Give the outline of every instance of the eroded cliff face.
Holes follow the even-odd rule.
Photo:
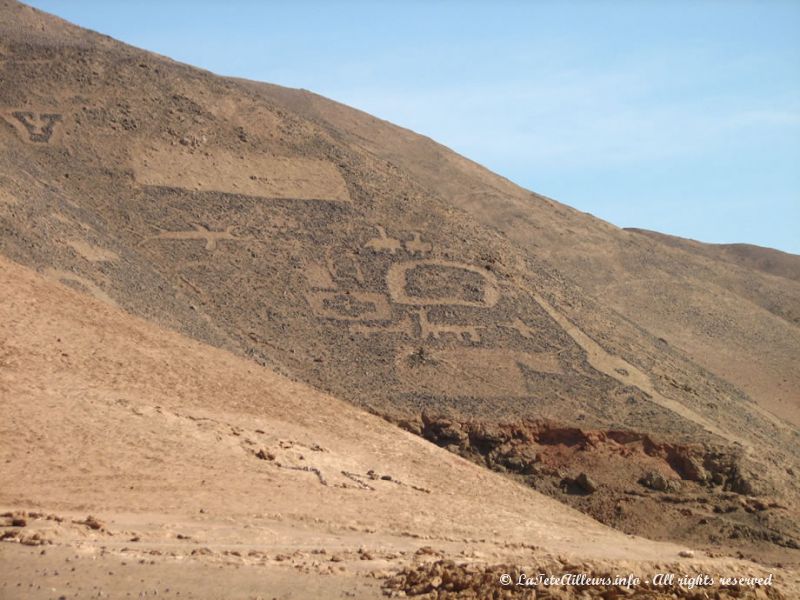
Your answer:
[[[722,543],[731,551],[758,560],[780,556],[783,549],[800,550],[800,532],[794,519],[794,509],[779,497],[783,495],[742,451],[705,443],[677,443],[660,440],[657,436],[628,430],[585,429],[543,420],[522,420],[506,423],[473,420],[465,422],[423,414],[420,419],[400,421],[400,426],[470,460],[507,474],[539,491],[586,512],[602,522],[629,533],[643,534],[656,539],[671,539],[711,548]]]

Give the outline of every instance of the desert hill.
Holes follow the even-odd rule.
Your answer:
[[[420,558],[432,562],[446,557],[481,568],[504,563],[560,568],[562,562],[590,569],[648,570],[701,568],[718,572],[763,572],[742,561],[680,558],[682,547],[623,535],[525,487],[453,455],[352,406],[233,355],[167,331],[48,280],[31,271],[0,258],[3,416],[0,449],[0,507],[10,510],[1,527],[5,543],[0,544],[0,597],[47,598],[100,591],[115,597],[157,590],[161,596],[246,598],[269,593],[289,598],[379,597],[387,574]],[[796,574],[781,572],[783,589],[790,589]],[[109,578],[97,563],[119,574]],[[12,519],[22,520],[25,526],[10,526]]]
[[[800,423],[800,309],[800,257],[747,244],[707,245],[637,229],[623,230],[587,214],[521,188],[427,138],[309,92],[260,83],[248,83],[260,93],[410,173],[455,206],[505,234],[534,255],[549,262],[584,291],[654,335],[689,355],[695,362],[737,386],[757,402],[797,427]]]
[[[382,416],[438,444],[574,506],[623,531],[790,564],[797,561],[800,440],[792,412],[798,360],[797,282],[690,252],[623,230],[522,189],[422,137],[307,93],[220,77],[125,45],[8,0],[0,6],[0,254],[45,276],[153,323],[237,355]],[[287,421],[296,415],[292,397],[283,397]]]
[[[710,244],[648,230],[629,228],[628,230],[657,239],[668,245],[677,247],[712,258],[726,261],[737,265],[795,281],[800,281],[800,256],[765,247],[749,244],[738,243],[734,244]]]

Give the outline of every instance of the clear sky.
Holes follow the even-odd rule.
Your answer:
[[[710,242],[750,242],[800,254],[800,1],[620,0],[523,2],[389,1],[318,1],[84,0],[32,0],[32,5],[129,43],[219,73],[309,89],[431,137],[528,188],[620,225],[647,228]]]

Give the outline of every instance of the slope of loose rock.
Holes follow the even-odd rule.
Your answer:
[[[335,132],[344,139],[408,171],[453,205],[462,208],[481,222],[502,231],[536,257],[547,259],[581,288],[658,337],[689,355],[694,361],[740,388],[762,406],[797,427],[800,423],[800,371],[794,367],[800,360],[800,286],[798,278],[800,260],[797,256],[742,244],[715,246],[676,242],[678,238],[633,230],[623,230],[557,202],[521,188],[427,138],[306,91],[250,82],[250,86],[265,96]]]

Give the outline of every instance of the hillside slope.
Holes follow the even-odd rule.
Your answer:
[[[730,244],[710,244],[648,230],[633,228],[627,228],[627,230],[651,237],[669,245],[711,258],[732,263],[736,265],[794,281],[800,281],[800,256],[765,247],[749,244],[740,243]]]
[[[348,142],[363,148],[410,173],[454,206],[460,207],[485,224],[503,232],[534,255],[547,260],[582,289],[642,327],[689,355],[694,361],[739,387],[758,403],[795,426],[800,425],[800,278],[800,257],[747,245],[703,246],[676,243],[677,238],[652,233],[643,238],[640,230],[623,230],[550,199],[521,188],[427,138],[309,92],[265,84],[245,82],[266,97],[314,121]]]
[[[219,77],[128,46],[7,0],[0,5],[0,186],[0,254],[44,275],[157,324],[250,359],[387,418],[470,459],[503,472],[624,531],[788,563],[797,560],[800,489],[793,474],[800,466],[800,435],[789,425],[678,346],[695,321],[688,317],[667,334],[660,310],[621,311],[647,301],[640,291],[668,286],[677,310],[689,311],[698,266],[691,262],[684,288],[672,286],[668,276],[645,286],[636,274],[683,269],[676,250],[525,192],[431,142],[316,97]],[[796,329],[779,310],[791,305],[794,287],[775,297],[776,308],[763,307],[759,279],[722,270],[716,311],[732,305],[725,336],[759,324],[758,348],[777,356],[774,367],[789,384],[795,376]],[[337,110],[344,122],[336,126],[280,98],[293,95]],[[708,281],[714,282],[717,264],[707,262]],[[628,291],[604,296],[606,286]],[[588,268],[582,279],[572,265]],[[375,126],[361,133],[362,121]],[[656,325],[642,322],[651,313]]]
[[[680,547],[627,537],[526,488],[461,459],[362,411],[233,355],[160,329],[0,258],[0,285],[5,293],[0,308],[3,419],[0,428],[0,508],[27,514],[25,527],[3,527],[3,532],[32,545],[1,546],[3,564],[15,562],[38,543],[61,560],[75,553],[77,570],[49,577],[47,587],[69,592],[66,582],[91,588],[93,561],[101,560],[122,572],[139,570],[146,581],[120,577],[103,583],[108,594],[151,589],[159,577],[175,591],[203,596],[203,586],[174,571],[182,559],[203,578],[201,567],[223,568],[225,597],[244,597],[261,572],[261,593],[291,591],[291,597],[317,597],[326,590],[354,591],[361,597],[379,597],[378,582],[370,574],[392,572],[426,554],[476,563],[527,562],[557,565],[559,561],[642,569],[679,560]],[[23,574],[2,568],[2,597],[8,597],[16,580],[25,580],[56,559],[29,560]],[[697,558],[695,566],[720,572],[753,569],[742,563]],[[319,573],[319,590],[290,584],[291,572]],[[157,568],[135,567],[142,557],[155,560]],[[25,597],[52,597],[49,589]],[[274,589],[263,589],[270,582],[279,582]],[[239,567],[247,573],[239,584]]]

